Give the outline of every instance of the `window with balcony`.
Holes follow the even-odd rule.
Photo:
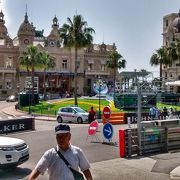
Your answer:
[[[12,57],[8,57],[5,63],[5,67],[8,68],[12,68],[13,64],[13,58]]]
[[[166,27],[168,27],[168,20],[166,20]]]
[[[101,71],[105,71],[106,69],[106,65],[105,64],[101,64]]]
[[[67,60],[63,60],[62,64],[62,68],[63,70],[67,70],[67,66],[68,68],[67,64]]]
[[[165,72],[165,78],[167,78],[167,72]]]
[[[88,71],[91,71],[93,68],[93,64],[88,64]]]
[[[9,81],[6,81],[6,89],[12,89],[12,84],[11,80],[7,80]]]

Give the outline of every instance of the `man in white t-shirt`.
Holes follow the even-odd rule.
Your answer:
[[[57,145],[56,149],[52,148],[46,151],[37,164],[35,168],[32,172],[29,178],[29,180],[33,180],[37,178],[40,174],[42,175],[44,174],[46,170],[48,170],[49,178],[51,180],[74,180],[73,174],[70,169],[65,163],[59,156],[57,152],[57,151],[61,151],[60,152],[69,163],[72,169],[79,171],[79,167],[83,173],[87,180],[91,180],[93,179],[90,171],[90,165],[82,150],[78,147],[71,145],[70,142],[71,136],[70,129],[69,125],[59,124],[61,125],[56,126],[55,129],[57,144]]]

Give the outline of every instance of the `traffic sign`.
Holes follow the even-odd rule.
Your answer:
[[[105,106],[107,107],[104,107],[103,111],[103,115],[105,119],[109,119],[111,114],[111,111],[109,106]]]
[[[98,129],[98,122],[96,121],[92,121],[94,122],[91,122],[89,126],[88,133],[90,135],[95,135]]]
[[[104,138],[108,139],[108,140],[112,139],[113,133],[113,128],[111,124],[110,123],[106,123],[103,127],[103,132]]]

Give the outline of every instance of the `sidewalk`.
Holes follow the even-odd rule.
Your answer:
[[[19,110],[15,110],[14,106],[11,106],[7,107],[1,110],[4,114],[15,117],[24,116],[31,116],[30,114],[23,112]],[[35,120],[41,120],[52,121],[56,121],[56,117],[49,116],[39,115],[35,115],[34,118],[35,116]]]
[[[95,180],[101,180],[102,178],[105,180],[129,180],[127,179],[134,180],[167,180],[171,178],[171,179],[176,180],[180,180],[180,166],[178,166],[168,174],[156,172],[152,172],[153,168],[157,163],[158,165],[158,159],[156,160],[146,157],[142,157],[140,158],[134,158],[130,159],[120,158],[104,161],[95,163],[91,163],[91,169]],[[8,107],[3,109],[2,112],[10,116],[16,117],[21,116],[29,116],[29,114],[22,112],[18,110],[15,110],[14,106],[10,106]],[[35,120],[37,120],[56,121],[56,117],[40,116],[35,116]]]

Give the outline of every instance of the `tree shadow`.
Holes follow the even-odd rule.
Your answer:
[[[3,180],[14,180],[23,179],[23,180],[27,179],[27,176],[31,173],[31,169],[19,167],[15,167],[17,168],[12,168],[0,169],[0,179]]]

